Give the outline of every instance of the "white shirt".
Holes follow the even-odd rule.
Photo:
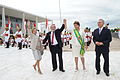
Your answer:
[[[5,37],[5,42],[8,42],[10,35],[10,31],[8,30],[9,31],[4,31],[2,35],[3,36]],[[7,34],[8,34],[8,36],[4,35]]]
[[[101,32],[103,29],[103,27],[102,27],[100,28],[99,29],[99,34],[101,34]]]
[[[68,33],[67,35],[67,40],[68,42],[70,37]]]
[[[12,39],[9,41],[13,44],[14,43],[14,39]]]
[[[90,37],[92,37],[92,33],[90,32],[85,32],[85,37],[87,41],[87,42],[91,40]],[[89,36],[88,38],[86,37]]]
[[[65,34],[64,36],[64,42],[68,41],[67,40],[67,36]]]
[[[18,30],[15,34],[15,36],[19,34],[20,36],[21,34],[21,38],[19,37],[17,37],[16,42],[21,42],[22,40],[22,31],[18,32]]]
[[[56,39],[55,32],[54,33],[54,37],[53,44],[50,45],[57,45],[58,43]],[[51,42],[52,44],[52,39],[53,31],[51,31]]]
[[[22,41],[23,46],[24,44],[27,45],[27,40],[28,42],[27,38],[22,38],[23,42]]]

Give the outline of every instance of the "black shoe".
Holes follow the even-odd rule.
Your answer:
[[[110,74],[109,73],[105,73],[107,77],[108,76],[109,78]]]
[[[52,70],[53,72],[57,70],[55,69]]]
[[[98,72],[95,74],[99,75],[100,73],[100,71],[96,71]]]
[[[60,70],[61,72],[65,72],[65,70]]]

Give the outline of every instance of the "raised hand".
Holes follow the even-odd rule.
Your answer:
[[[63,19],[63,23],[66,24],[67,20],[65,19]]]
[[[65,26],[65,30],[67,27],[67,20],[65,19],[63,19],[63,23]]]

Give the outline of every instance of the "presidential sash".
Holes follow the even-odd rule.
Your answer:
[[[84,38],[83,40],[78,30],[76,29],[74,29],[74,33],[80,45],[81,45],[80,54],[81,55],[83,56],[85,52],[84,46],[85,46],[84,42]]]

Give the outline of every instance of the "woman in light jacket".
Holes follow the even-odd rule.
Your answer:
[[[36,65],[38,69],[38,71],[41,75],[42,73],[40,67],[40,62],[42,58],[43,51],[43,47],[39,36],[37,34],[37,29],[35,28],[34,27],[31,31],[30,26],[28,26],[28,33],[30,37],[31,41],[31,47],[34,57],[36,61],[34,65],[33,66],[36,71]]]

